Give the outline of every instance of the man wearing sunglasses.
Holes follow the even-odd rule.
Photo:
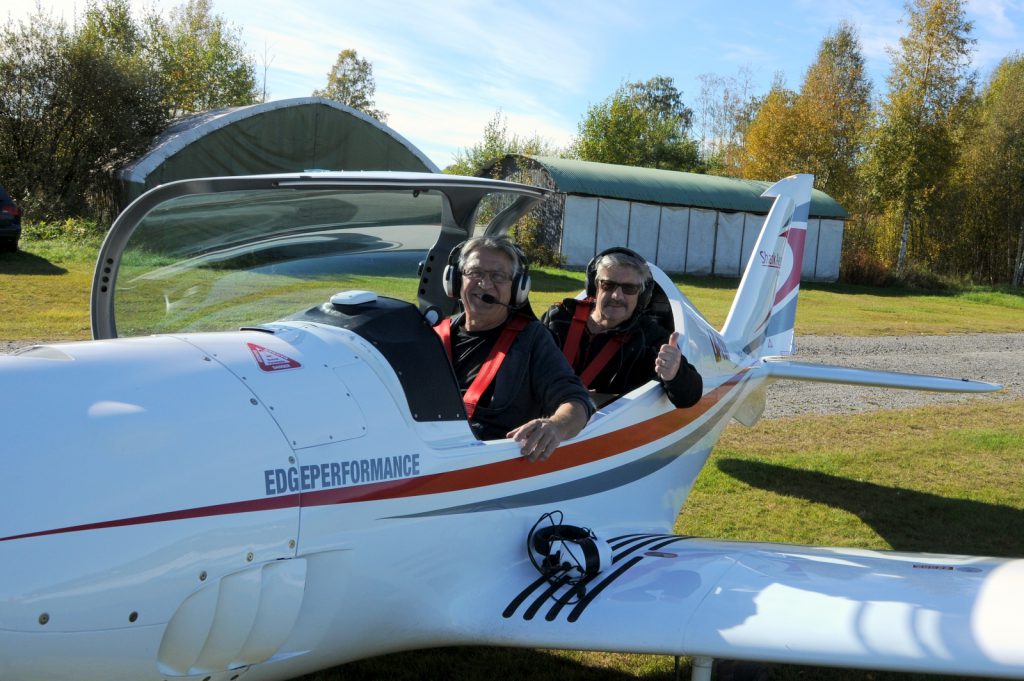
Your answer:
[[[600,252],[587,266],[586,299],[566,299],[549,309],[540,320],[551,332],[567,359],[588,389],[599,394],[622,395],[653,379],[659,381],[675,407],[690,407],[700,399],[702,392],[702,379],[694,367],[688,363],[678,346],[678,332],[669,333],[652,315],[644,313],[652,295],[654,283],[644,258],[630,249],[618,247]]]
[[[449,355],[462,393],[468,419],[476,437],[485,440],[509,437],[519,444],[523,456],[532,461],[547,459],[562,441],[578,434],[595,410],[590,396],[533,313],[528,301],[530,281],[526,256],[512,242],[502,237],[475,237],[454,248],[444,272],[444,288],[449,296],[461,300],[462,313],[435,326]]]

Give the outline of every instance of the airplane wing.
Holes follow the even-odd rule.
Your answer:
[[[581,649],[754,660],[786,663],[970,675],[1024,677],[1024,630],[1019,621],[1024,608],[1024,560],[1014,560],[704,540],[672,535],[637,534],[613,538],[614,563],[575,591],[567,584],[549,583],[525,560],[481,581],[488,585],[464,591],[448,622],[477,643],[510,646]]]
[[[796,362],[778,357],[764,357],[756,370],[767,372],[767,378],[839,383],[854,385],[947,392],[988,392],[1002,389],[1001,385],[967,379],[958,379],[926,375],[852,368],[833,365]]]

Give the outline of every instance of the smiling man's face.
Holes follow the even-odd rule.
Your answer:
[[[643,283],[640,273],[635,268],[619,265],[599,266],[596,275],[596,288],[595,306],[591,315],[592,321],[604,330],[612,329],[626,321],[632,316],[637,306]],[[634,291],[628,294],[625,289]]]

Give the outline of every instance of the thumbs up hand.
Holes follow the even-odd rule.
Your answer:
[[[678,347],[679,332],[673,332],[667,343],[661,346],[655,362],[655,371],[657,376],[664,381],[671,381],[676,375],[681,365],[682,358],[682,354]]]

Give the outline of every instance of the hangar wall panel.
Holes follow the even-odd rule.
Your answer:
[[[714,273],[719,276],[735,277],[740,275],[740,261],[743,241],[744,223],[744,213],[727,213],[723,212],[718,214],[718,226],[715,246]]]
[[[614,246],[620,246],[628,242],[630,202],[619,200],[600,198],[598,209],[598,224],[596,246],[596,253]]]
[[[839,278],[842,243],[844,228],[844,222],[840,220],[821,219],[820,222],[818,255],[814,275],[815,280],[833,282]]]
[[[708,275],[712,273],[717,215],[716,211],[693,208],[690,209],[689,236],[686,257],[686,265],[685,272],[698,275]]]
[[[812,218],[807,220],[807,227],[804,250],[803,260],[801,270],[801,280],[807,280],[814,279],[815,266],[818,255],[818,246],[819,224],[820,220]]]
[[[595,198],[574,196],[566,196],[563,218],[563,227],[561,253],[569,267],[585,267],[596,252],[595,247],[598,222],[598,208],[599,200]]]
[[[568,195],[565,200],[561,246],[561,254],[570,268],[584,268],[596,253],[609,247],[627,245],[667,272],[730,277],[741,276],[751,256],[764,223],[765,216],[749,213],[724,213],[712,210],[672,206],[662,206],[611,199]],[[810,281],[834,281],[838,280],[844,221],[811,218],[808,224],[801,278]]]
[[[685,208],[664,206],[661,210],[661,225],[657,253],[657,258],[654,262],[662,269],[667,272],[685,272],[690,208]]]
[[[765,216],[761,216],[744,212],[744,230],[743,243],[740,264],[740,275],[744,271],[749,261],[757,242],[764,224]]]
[[[660,206],[633,202],[631,206],[627,247],[637,252],[650,262],[656,262],[658,250],[661,211]]]

